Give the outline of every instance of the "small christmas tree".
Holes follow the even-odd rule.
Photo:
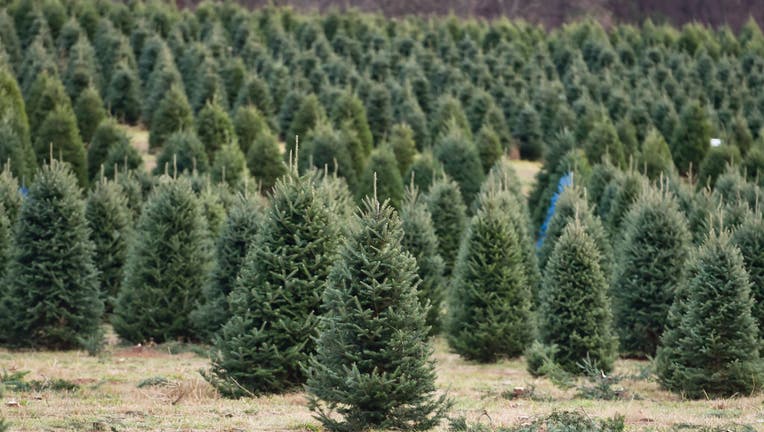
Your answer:
[[[752,312],[753,316],[757,321],[760,329],[764,329],[764,220],[759,213],[748,213],[740,226],[734,231],[732,239],[733,243],[739,248],[742,254],[745,267],[751,282],[751,294],[754,300],[754,304]]]
[[[108,119],[101,122],[94,131],[92,138],[87,150],[88,174],[91,181],[97,180],[100,174],[101,166],[105,164],[108,153],[113,148],[120,145],[129,145],[129,139],[127,135],[119,126],[115,120]]]
[[[444,275],[444,262],[439,253],[438,240],[432,219],[426,203],[416,187],[412,185],[407,189],[400,213],[404,234],[401,245],[416,259],[418,268],[417,273],[422,282],[417,291],[422,307],[427,307],[426,322],[429,327],[431,336],[440,332],[442,304],[446,286]]]
[[[286,165],[283,160],[277,137],[273,133],[267,132],[258,137],[253,143],[247,154],[247,164],[252,175],[260,185],[262,191],[270,191],[273,187],[278,179],[286,173],[287,169]]]
[[[428,208],[432,216],[435,231],[437,235],[440,254],[445,263],[445,275],[451,275],[459,248],[462,234],[467,224],[466,209],[458,185],[446,176],[441,176],[430,188],[427,198]]]
[[[750,283],[740,251],[731,243],[729,235],[725,232],[718,233],[712,232],[701,247],[690,258],[685,269],[686,284],[678,291],[671,309],[669,326],[662,339],[662,346],[658,349],[657,370],[661,384],[669,390],[682,393],[692,398],[725,397],[737,394],[749,394],[761,384],[763,378],[758,348],[759,342],[756,322],[751,313],[753,303],[750,293]]]
[[[93,87],[87,87],[81,92],[76,100],[74,107],[74,112],[76,116],[78,128],[83,142],[90,143],[97,128],[108,115],[104,107],[103,102],[97,90]]]
[[[588,358],[604,371],[608,372],[612,368],[615,358],[617,341],[611,331],[612,317],[610,302],[607,296],[608,288],[607,280],[600,267],[600,253],[594,241],[587,233],[580,221],[574,220],[566,226],[555,247],[545,269],[543,286],[540,295],[540,333],[542,341],[549,345],[557,345],[558,349],[554,359],[563,369],[571,373],[582,373],[579,364]]]
[[[35,151],[39,161],[50,161],[51,152],[54,158],[59,158],[64,162],[69,163],[81,186],[86,186],[88,182],[85,148],[79,134],[74,113],[67,107],[60,107],[50,113],[40,127],[35,144]]]
[[[204,146],[205,150],[210,161],[214,163],[215,159],[214,157],[216,152],[225,146],[234,142],[236,137],[233,123],[226,112],[220,105],[216,99],[211,102],[208,102],[199,112],[195,123],[197,135]]]
[[[689,172],[691,165],[696,168],[692,169],[696,172],[709,147],[713,131],[712,124],[704,107],[697,101],[690,101],[682,109],[678,126],[675,130],[671,142],[671,152],[677,167],[682,174]]]
[[[112,323],[117,334],[124,339],[135,343],[152,339],[157,342],[194,337],[193,326],[189,316],[201,294],[201,288],[206,283],[211,252],[207,227],[199,201],[186,178],[172,179],[165,176],[150,195],[138,220],[135,231],[135,240],[128,252],[121,289],[115,305]]]
[[[375,149],[372,153],[360,181],[357,194],[359,197],[370,196],[375,186],[380,199],[389,200],[391,205],[396,208],[399,208],[403,198],[404,190],[403,182],[400,174],[395,156],[389,145],[384,145]]]
[[[443,165],[445,172],[459,184],[460,190],[466,204],[470,205],[478,193],[484,177],[483,169],[477,149],[469,136],[458,128],[452,127],[439,140],[434,150],[435,156]]]
[[[427,342],[425,311],[419,303],[416,294],[417,277],[415,259],[405,251],[401,243],[403,232],[400,221],[392,208],[373,199],[366,199],[364,211],[356,216],[357,230],[345,241],[329,276],[323,302],[325,313],[320,324],[316,355],[309,361],[307,389],[309,396],[309,405],[326,428],[333,431],[356,431],[371,428],[406,430],[428,430],[440,422],[449,406],[444,396],[437,397],[435,383],[435,365],[431,359],[432,349]]]
[[[505,191],[481,193],[479,209],[469,224],[463,240],[455,270],[449,299],[448,342],[455,351],[466,358],[488,363],[499,357],[516,357],[523,353],[534,337],[534,321],[531,311],[533,303],[531,290],[526,274],[520,238],[502,204],[502,198],[498,195],[509,193]]]
[[[94,245],[90,239],[85,212],[85,204],[75,177],[66,164],[54,160],[38,172],[22,205],[13,238],[13,248],[7,270],[5,295],[2,300],[3,312],[0,327],[4,329],[6,342],[12,346],[54,349],[72,349],[80,346],[82,340],[97,337],[101,334],[100,323],[103,307],[99,294],[97,280],[98,273],[94,263]]]
[[[193,115],[185,93],[180,85],[173,85],[165,94],[154,112],[151,122],[151,127],[149,139],[149,144],[152,149],[163,146],[168,137],[175,132],[191,128],[194,123]]]

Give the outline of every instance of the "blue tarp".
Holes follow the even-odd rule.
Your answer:
[[[543,244],[549,224],[556,210],[556,203],[560,195],[566,187],[572,185],[573,181],[573,172],[569,172],[562,176],[558,182],[557,190],[550,200],[550,203],[545,218],[541,226],[535,248],[540,249]]]

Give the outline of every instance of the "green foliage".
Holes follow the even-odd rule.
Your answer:
[[[440,254],[445,263],[445,274],[450,275],[454,265],[460,245],[461,237],[467,225],[466,208],[457,184],[445,175],[435,181],[430,188],[427,197],[428,208],[431,214],[437,237]]]
[[[598,367],[607,372],[612,368],[616,353],[616,339],[611,331],[612,315],[609,305],[607,280],[600,267],[600,253],[595,243],[579,221],[574,221],[566,226],[555,247],[545,269],[544,280],[540,296],[540,334],[543,342],[550,345],[555,345],[559,348],[554,360],[566,371],[573,374],[582,372],[577,365],[587,357],[596,363]]]
[[[351,190],[355,190],[358,182],[358,173],[349,146],[348,136],[336,131],[328,122],[322,122],[317,125],[299,152],[300,168],[304,170],[311,165],[321,170],[325,168],[344,178],[347,182]]]
[[[326,116],[323,107],[315,94],[310,94],[303,99],[295,111],[294,116],[290,124],[285,137],[288,149],[294,150],[295,137],[298,136],[304,137],[310,133]]]
[[[107,116],[107,113],[102,100],[97,90],[93,87],[85,87],[79,94],[74,106],[74,112],[76,116],[78,128],[83,142],[89,145],[98,127]]]
[[[729,166],[738,164],[741,158],[740,151],[737,147],[730,145],[722,145],[722,146],[710,148],[705,157],[700,165],[698,173],[698,183],[699,187],[711,186],[715,185],[716,181],[720,175],[726,172]]]
[[[435,384],[435,364],[430,358],[433,350],[427,341],[426,309],[419,304],[416,292],[418,281],[416,260],[402,246],[403,228],[393,208],[374,199],[366,199],[363,211],[356,216],[357,228],[343,244],[330,273],[323,299],[324,315],[320,325],[315,356],[310,359],[306,389],[309,394],[309,406],[329,431],[355,431],[373,428],[408,430],[426,430],[438,425],[450,405],[444,396],[437,396]]]
[[[294,170],[276,182],[270,204],[266,210],[255,242],[246,256],[234,289],[229,297],[230,317],[219,333],[212,356],[212,369],[204,373],[206,379],[225,395],[230,397],[286,391],[304,383],[305,376],[301,367],[314,351],[320,303],[338,240],[339,227],[331,221],[334,215],[324,197],[316,192],[315,179],[310,175],[299,176]]]
[[[113,310],[114,302],[119,291],[123,277],[123,270],[127,255],[128,243],[132,228],[132,219],[127,206],[127,200],[123,193],[120,185],[112,181],[101,180],[88,196],[85,214],[90,230],[90,237],[95,247],[95,265],[98,271],[98,280],[100,291],[100,297],[109,313]]]
[[[360,179],[357,196],[360,198],[376,196],[381,202],[389,201],[390,205],[395,208],[399,208],[404,194],[404,188],[403,183],[395,156],[389,145],[384,145],[375,149],[371,154],[365,170]]]
[[[30,141],[30,126],[28,120],[25,103],[18,85],[12,73],[4,67],[0,67],[0,121],[11,130],[4,132],[19,142],[15,145],[5,147],[12,153],[21,152],[15,159],[9,154],[3,160],[7,161],[7,157],[11,157],[11,168],[15,175],[23,179],[31,180],[36,166],[35,154]]]
[[[180,339],[189,339],[195,336],[190,315],[201,295],[201,287],[206,283],[211,253],[207,223],[202,212],[201,204],[191,188],[190,181],[184,178],[172,179],[164,177],[149,197],[135,227],[135,238],[128,251],[121,290],[116,301],[112,323],[117,334],[127,341],[135,343],[152,339],[157,342]]]
[[[195,124],[197,136],[202,143],[206,151],[210,161],[215,162],[215,155],[217,151],[234,142],[236,138],[234,126],[226,111],[220,105],[215,98],[212,102],[207,102],[198,114]]]
[[[215,263],[208,282],[202,289],[202,294],[199,306],[193,313],[191,319],[201,338],[206,341],[212,341],[216,332],[226,323],[230,316],[227,297],[233,290],[238,275],[247,253],[254,243],[261,218],[262,210],[257,200],[253,197],[238,196],[229,212],[216,243]]]
[[[10,223],[11,227],[15,225],[22,203],[22,196],[20,192],[19,182],[12,172],[9,165],[6,164],[0,174],[0,202]]]
[[[249,179],[249,172],[244,154],[236,143],[232,142],[225,145],[214,154],[214,161],[211,168],[211,173],[213,181],[220,183],[225,183],[232,187],[240,186]]]
[[[276,180],[285,174],[287,170],[286,164],[284,163],[277,137],[269,132],[262,134],[255,140],[247,153],[247,164],[252,175],[260,186],[261,191],[270,191],[276,183]]]
[[[130,144],[127,140],[117,140],[113,146],[109,149],[103,162],[104,168],[104,175],[108,178],[114,178],[117,172],[125,173],[131,171],[141,170],[143,167],[143,158],[137,149]]]
[[[378,83],[374,83],[371,88],[365,102],[366,112],[368,119],[369,128],[373,138],[375,145],[380,145],[385,139],[391,128],[393,121],[393,115],[392,104],[390,94],[386,86]]]
[[[88,174],[91,181],[97,179],[100,174],[101,164],[112,169],[107,163],[107,156],[112,149],[118,146],[125,145],[129,145],[129,139],[127,135],[118,125],[113,119],[107,119],[99,124],[92,135],[92,140],[87,150]]]
[[[5,339],[12,346],[54,349],[71,349],[80,346],[81,338],[99,335],[103,304],[99,297],[97,269],[94,264],[94,246],[90,238],[85,212],[85,205],[75,177],[67,165],[54,160],[38,172],[21,207],[13,238],[12,252],[8,263],[4,293],[0,306]],[[41,303],[40,298],[49,299]]]
[[[705,108],[697,101],[691,101],[684,106],[681,112],[679,123],[671,140],[671,151],[675,164],[681,173],[686,173],[690,170],[690,166],[694,167],[692,170],[697,172],[697,168],[705,156],[709,148],[713,132],[712,125]]]
[[[458,128],[452,127],[446,134],[442,135],[434,151],[436,157],[443,165],[445,172],[459,184],[460,190],[466,204],[470,205],[477,195],[484,177],[483,169],[477,148],[468,135]]]
[[[499,357],[516,357],[523,353],[534,337],[533,317],[531,311],[533,303],[532,294],[526,273],[521,244],[522,239],[516,231],[509,216],[502,205],[499,194],[508,192],[488,193],[481,194],[479,208],[469,224],[460,249],[449,297],[448,342],[455,351],[466,358],[488,363]]]
[[[732,243],[728,234],[711,232],[701,247],[692,254],[685,268],[686,284],[677,291],[669,316],[669,325],[662,339],[657,358],[657,370],[660,382],[666,388],[692,398],[721,397],[737,394],[748,394],[761,385],[762,373],[758,347],[758,331],[755,320],[751,313],[753,302],[750,291],[750,282],[741,253]]]
[[[35,143],[35,150],[38,160],[48,163],[51,155],[55,158],[67,163],[72,167],[72,171],[76,176],[80,185],[84,187],[88,184],[88,178],[85,148],[79,134],[75,116],[70,107],[60,107],[48,114],[38,131]]]
[[[760,329],[763,328],[764,320],[764,221],[759,214],[749,213],[741,224],[734,232],[732,236],[732,243],[740,249],[744,261],[744,265],[751,282],[751,295],[754,300],[754,305],[752,311],[752,315],[756,319]]]
[[[605,117],[601,120],[596,122],[587,137],[586,142],[585,149],[587,156],[592,164],[600,163],[606,155],[615,166],[624,167],[626,164],[625,152],[616,129],[609,117]]]
[[[675,170],[674,165],[669,147],[662,135],[657,129],[651,129],[642,144],[642,148],[637,159],[637,170],[644,173],[649,179],[658,179],[662,174],[665,176],[671,175]]]
[[[404,176],[408,171],[417,153],[416,145],[414,141],[413,130],[407,124],[403,123],[394,125],[391,130],[388,140],[395,156],[401,176]]]
[[[333,102],[330,111],[330,117],[335,127],[340,127],[347,122],[356,133],[362,145],[363,154],[367,156],[371,151],[373,147],[373,138],[367,117],[366,109],[360,99],[349,90],[342,93],[338,99]]]
[[[158,175],[165,172],[171,175],[186,173],[206,173],[209,169],[209,163],[204,146],[197,136],[192,132],[180,131],[172,134],[167,138],[162,152],[157,159],[157,163],[153,174]]]
[[[426,150],[415,157],[409,170],[405,176],[403,181],[413,181],[419,190],[427,192],[435,180],[443,171],[443,167],[430,150]]]
[[[194,122],[191,108],[184,92],[180,86],[173,85],[165,94],[152,116],[149,143],[151,149],[163,146],[166,140],[174,133],[183,130],[191,128]]]
[[[526,103],[518,114],[515,121],[512,130],[513,137],[519,142],[520,155],[525,159],[537,160],[541,158],[544,152],[542,140],[542,134],[540,118],[537,112],[532,105]]]
[[[242,106],[236,109],[233,120],[234,128],[238,144],[245,155],[249,152],[252,147],[254,142],[265,134],[270,134],[270,129],[266,120],[262,113],[253,106]]]
[[[484,172],[486,175],[501,157],[503,152],[499,135],[494,130],[489,124],[480,128],[475,141]]]
[[[497,429],[493,432],[568,432],[572,431],[581,432],[622,432],[626,431],[623,416],[617,416],[600,420],[595,420],[584,413],[573,411],[556,411],[545,416],[534,419],[532,422],[523,424],[515,427]],[[481,425],[470,425],[462,418],[454,420],[452,418],[449,430],[453,432],[487,432],[493,430]]]
[[[635,356],[654,356],[666,323],[668,312],[678,285],[682,282],[681,270],[689,253],[691,237],[687,229],[687,221],[669,192],[650,188],[643,192],[626,215],[623,224],[623,239],[619,244],[617,252],[617,262],[611,292],[613,296],[615,327],[618,331],[622,352]]]
[[[401,241],[403,248],[415,258],[417,263],[417,273],[421,282],[417,290],[420,303],[426,310],[426,324],[430,327],[429,334],[434,335],[439,333],[441,325],[442,306],[447,281],[444,277],[444,262],[439,253],[438,240],[431,215],[424,199],[419,193],[417,187],[412,185],[407,189],[400,212],[400,216],[404,233]]]
[[[141,113],[141,84],[136,71],[134,67],[125,62],[121,62],[115,67],[105,94],[105,104],[110,107],[111,114],[123,122],[134,124],[139,120]]]

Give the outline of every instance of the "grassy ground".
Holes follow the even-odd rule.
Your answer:
[[[89,357],[83,352],[16,352],[0,351],[0,369],[11,371],[31,371],[26,380],[50,381],[64,378],[81,386],[74,392],[48,390],[19,392],[5,390],[0,413],[12,423],[12,430],[34,431],[41,430],[135,431],[142,430],[183,431],[295,431],[318,430],[318,424],[311,416],[302,393],[238,400],[221,399],[197,372],[209,364],[203,356],[189,352],[171,354],[173,347],[148,348],[111,346],[102,357]],[[494,426],[518,424],[555,410],[580,410],[592,417],[606,417],[622,414],[630,430],[666,430],[683,425],[715,427],[742,423],[760,430],[764,425],[763,396],[707,401],[683,401],[678,397],[662,391],[653,380],[627,380],[619,383],[625,390],[625,399],[615,401],[595,401],[576,398],[576,389],[561,390],[546,379],[534,379],[527,373],[521,360],[506,361],[488,365],[478,365],[466,362],[448,351],[442,340],[437,340],[438,386],[455,400],[452,414]],[[637,375],[647,366],[646,362],[618,361],[617,373]],[[140,382],[153,377],[163,377],[169,381],[167,385],[139,387]],[[533,390],[533,394],[514,399],[508,396],[517,387]]]

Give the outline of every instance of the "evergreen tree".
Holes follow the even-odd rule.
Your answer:
[[[13,170],[17,176],[27,179],[31,178],[32,171],[27,167],[26,160],[24,153],[24,145],[21,138],[14,129],[10,121],[0,121],[0,160],[4,160]]]
[[[99,65],[95,57],[95,53],[86,36],[80,36],[69,52],[66,69],[63,73],[62,80],[65,86],[69,96],[73,100],[78,99],[83,90],[92,86],[98,88],[102,87]]]
[[[447,134],[442,135],[434,151],[436,157],[443,165],[445,172],[459,184],[460,190],[466,204],[471,204],[478,193],[484,177],[483,169],[477,149],[469,136],[457,127],[452,127]]]
[[[61,107],[65,107],[71,109],[71,102],[63,86],[56,76],[51,76],[46,73],[42,73],[34,79],[31,89],[25,95],[26,106],[29,122],[29,127],[33,132],[32,137],[36,138],[39,129],[44,121],[50,113]]]
[[[697,101],[691,101],[685,105],[681,112],[680,120],[678,126],[674,131],[671,144],[671,151],[675,164],[681,173],[686,174],[689,170],[691,164],[696,172],[708,149],[710,140],[712,133],[712,126],[704,107]]]
[[[618,240],[623,232],[621,228],[625,217],[632,205],[637,201],[643,190],[647,187],[647,183],[643,176],[636,172],[632,171],[627,173],[620,181],[610,182],[616,185],[614,192],[613,190],[612,201],[607,205],[600,205],[602,211],[606,211],[605,222],[610,235],[612,239]]]
[[[21,159],[12,160],[11,168],[16,175],[23,179],[32,179],[36,165],[35,154],[31,144],[30,135],[30,126],[28,120],[25,103],[17,82],[12,73],[6,67],[0,67],[0,120],[12,129],[13,134],[21,143],[7,148],[13,152],[20,150]]]
[[[751,295],[754,300],[754,305],[752,311],[752,315],[757,322],[759,330],[764,329],[764,219],[758,214],[750,212],[746,217],[742,223],[734,232],[732,237],[732,241],[741,251],[745,267],[751,282]]]
[[[541,158],[544,152],[542,140],[542,133],[540,118],[538,114],[531,104],[526,103],[518,114],[514,123],[512,131],[513,136],[518,140],[519,144],[520,155],[524,159],[536,160]]]
[[[145,175],[149,175],[143,169],[143,159],[138,150],[125,140],[118,140],[108,151],[103,162],[104,168],[104,176],[107,178],[115,178],[116,173],[126,173],[139,171]]]
[[[99,124],[92,135],[92,140],[88,148],[87,156],[89,177],[91,181],[96,179],[100,175],[101,165],[105,165],[108,169],[110,165],[106,163],[107,156],[110,150],[115,147],[121,145],[129,145],[129,139],[127,135],[118,125],[113,119],[106,119]]]
[[[35,150],[38,160],[49,162],[51,153],[53,157],[70,164],[81,186],[87,186],[88,180],[85,149],[79,134],[74,114],[69,107],[59,107],[48,115],[38,131],[35,146]]]
[[[611,370],[615,359],[617,342],[611,330],[612,316],[609,305],[607,280],[599,265],[601,259],[596,245],[579,221],[574,221],[566,226],[555,247],[545,269],[544,281],[541,293],[540,320],[540,333],[542,341],[549,345],[557,345],[558,350],[554,359],[563,369],[571,373],[583,373],[577,365],[588,358],[605,372]]]
[[[701,247],[691,255],[685,268],[686,285],[678,291],[671,310],[670,326],[664,334],[657,358],[659,380],[664,387],[692,398],[715,397],[725,397],[737,394],[750,394],[763,379],[758,349],[758,330],[751,312],[753,304],[750,292],[750,283],[740,251],[732,245],[729,234],[712,232]]]
[[[365,170],[360,179],[357,196],[361,198],[368,196],[374,196],[374,189],[376,186],[376,193],[378,198],[388,202],[395,208],[399,208],[404,194],[404,190],[403,181],[400,174],[395,156],[389,145],[384,145],[375,149],[371,154]]]
[[[422,308],[428,307],[426,315],[426,322],[430,329],[429,334],[434,335],[439,333],[441,325],[442,304],[445,292],[444,262],[439,253],[438,240],[432,219],[426,203],[416,187],[412,185],[406,191],[400,213],[404,235],[402,241],[402,247],[415,258],[417,263],[417,274],[422,282],[417,291]]]
[[[422,191],[429,191],[430,187],[437,176],[443,172],[442,164],[435,158],[431,150],[427,149],[424,152],[417,154],[408,172],[404,178],[406,180],[412,179],[417,188]]]
[[[488,173],[491,169],[501,157],[503,152],[501,142],[499,136],[490,125],[484,125],[478,132],[476,139],[476,144],[478,152],[482,165],[484,173]]]
[[[666,323],[668,312],[678,286],[682,281],[681,270],[688,255],[691,236],[687,229],[687,221],[668,191],[650,189],[643,192],[624,218],[622,230],[624,234],[617,251],[617,262],[612,288],[615,322],[620,337],[621,351],[629,355],[640,356],[654,356]]]
[[[249,152],[255,141],[265,134],[270,134],[271,132],[267,121],[261,112],[257,110],[254,106],[240,106],[236,111],[233,119],[234,129],[238,143],[242,151],[245,155]]]
[[[142,211],[135,228],[135,238],[128,251],[121,291],[116,300],[112,322],[115,330],[120,337],[133,343],[151,340],[158,342],[181,339],[190,339],[195,336],[190,315],[201,295],[201,287],[206,283],[211,253],[207,226],[199,200],[194,194],[189,181],[183,177],[176,179],[164,177],[150,195]]]
[[[156,166],[153,174],[158,175],[166,172],[170,174],[193,173],[206,173],[209,169],[209,163],[205,149],[198,137],[192,132],[181,131],[174,133],[167,138],[162,152],[157,159]]]
[[[151,122],[151,127],[149,139],[149,144],[152,149],[162,146],[169,136],[175,132],[191,128],[194,122],[192,112],[186,96],[181,87],[174,85],[168,90],[163,98],[154,112]]]
[[[724,174],[728,167],[732,165],[736,165],[740,162],[741,158],[740,152],[738,148],[728,144],[717,147],[710,148],[706,154],[699,167],[698,174],[698,187],[712,187],[720,175]]]
[[[247,164],[252,175],[259,184],[262,191],[268,191],[272,189],[276,183],[277,179],[284,175],[287,170],[286,164],[284,163],[277,137],[269,132],[260,135],[253,143],[247,154]]]
[[[340,127],[348,121],[350,126],[356,133],[362,145],[363,155],[368,156],[373,147],[373,138],[367,117],[366,110],[361,100],[354,94],[348,90],[343,92],[337,100],[333,101],[330,116],[335,127]]]
[[[498,357],[516,357],[523,353],[534,337],[533,317],[531,311],[533,305],[532,293],[527,279],[520,238],[502,204],[499,194],[508,192],[491,192],[480,195],[480,206],[468,225],[460,250],[449,297],[448,340],[451,347],[458,353],[466,358],[486,362],[494,361]]]
[[[265,81],[256,75],[252,74],[248,76],[238,92],[234,105],[237,110],[242,107],[249,106],[256,108],[260,112],[268,119],[273,115],[273,103],[270,91]]]
[[[321,170],[326,168],[335,172],[346,180],[351,190],[355,190],[358,182],[358,173],[352,158],[347,137],[334,129],[329,123],[323,121],[318,124],[310,135],[304,147],[299,150],[300,168],[304,170],[311,165]]]
[[[110,82],[106,90],[105,101],[111,112],[114,116],[124,122],[131,124],[136,124],[141,115],[141,85],[135,68],[124,62],[120,62],[115,68],[112,74]]]
[[[216,99],[205,104],[204,108],[199,111],[196,121],[196,127],[197,135],[204,146],[209,160],[214,163],[215,159],[214,157],[216,152],[227,145],[234,142],[236,137],[233,123],[226,112]]]
[[[426,310],[418,303],[416,292],[417,278],[415,260],[401,245],[403,234],[400,221],[392,208],[373,199],[366,199],[364,211],[356,216],[357,229],[344,243],[329,276],[323,302],[325,313],[320,325],[316,353],[309,362],[307,390],[309,394],[309,405],[326,428],[333,431],[355,431],[373,428],[405,430],[426,430],[438,425],[449,405],[444,396],[436,397],[435,364],[430,358],[433,350],[427,342]]]
[[[672,174],[675,170],[674,165],[669,147],[665,140],[659,131],[653,128],[647,135],[642,145],[642,149],[637,159],[637,170],[644,173],[649,179],[658,179],[662,173],[667,176]]]
[[[406,123],[393,125],[390,134],[389,141],[395,156],[401,176],[406,175],[417,153],[416,145],[413,138],[413,131]]]
[[[276,182],[270,204],[264,214],[256,240],[245,259],[235,286],[229,297],[230,318],[220,331],[212,355],[212,368],[204,377],[226,396],[238,397],[248,394],[259,394],[286,391],[304,382],[305,376],[301,366],[314,351],[319,308],[330,266],[334,258],[339,229],[332,221],[333,215],[324,196],[317,193],[312,174],[300,176],[293,170]]]
[[[439,252],[445,263],[445,275],[451,275],[459,248],[462,234],[467,224],[466,208],[457,184],[445,175],[435,181],[430,188],[427,197],[428,208],[431,213],[436,234],[438,238]]]
[[[617,166],[622,167],[626,166],[626,160],[624,148],[616,129],[611,120],[606,116],[594,124],[586,139],[585,151],[589,160],[592,164],[600,163],[605,156],[607,155],[612,163]]]
[[[107,117],[107,114],[100,96],[97,90],[93,87],[84,88],[76,100],[74,107],[74,111],[77,121],[77,125],[82,139],[84,143],[90,144],[95,132],[104,119]]]
[[[459,100],[451,95],[443,95],[436,101],[436,108],[430,123],[431,129],[430,135],[433,142],[437,142],[445,135],[451,133],[453,128],[461,129],[466,135],[471,136],[471,130],[465,113]]]
[[[23,198],[20,189],[18,180],[13,174],[11,168],[8,164],[5,164],[2,171],[0,174],[0,203],[12,227],[15,226],[22,203]]]
[[[387,136],[392,125],[393,119],[392,103],[390,93],[384,84],[374,83],[370,89],[365,103],[369,126],[375,145],[381,144]]]
[[[38,172],[21,207],[13,238],[13,247],[5,278],[5,294],[0,307],[3,311],[1,328],[5,329],[7,343],[13,346],[53,349],[72,349],[80,346],[83,340],[101,335],[100,321],[104,306],[99,297],[96,268],[94,264],[94,246],[89,236],[84,203],[75,177],[66,164],[54,160]]]
[[[207,284],[203,287],[201,299],[199,306],[193,313],[191,319],[201,339],[207,341],[212,341],[216,332],[226,323],[230,316],[227,297],[234,288],[236,280],[247,253],[254,243],[261,217],[260,205],[254,197],[238,196],[229,212],[220,234],[216,241],[215,264]]]
[[[294,151],[295,136],[300,136],[304,137],[310,133],[326,116],[318,98],[314,94],[310,94],[302,100],[302,104],[298,106],[285,136],[285,141],[288,143],[287,148]]]
[[[247,165],[246,159],[236,142],[232,142],[225,145],[215,153],[213,163],[211,169],[212,180],[218,183],[225,183],[232,187],[242,185],[249,177],[249,171]]]
[[[127,201],[119,184],[102,179],[91,192],[87,200],[85,214],[90,230],[90,237],[95,247],[95,265],[98,271],[98,279],[100,291],[100,299],[104,303],[107,313],[111,312],[123,278],[123,270],[127,254],[128,242],[132,227],[132,219],[127,206]]]

